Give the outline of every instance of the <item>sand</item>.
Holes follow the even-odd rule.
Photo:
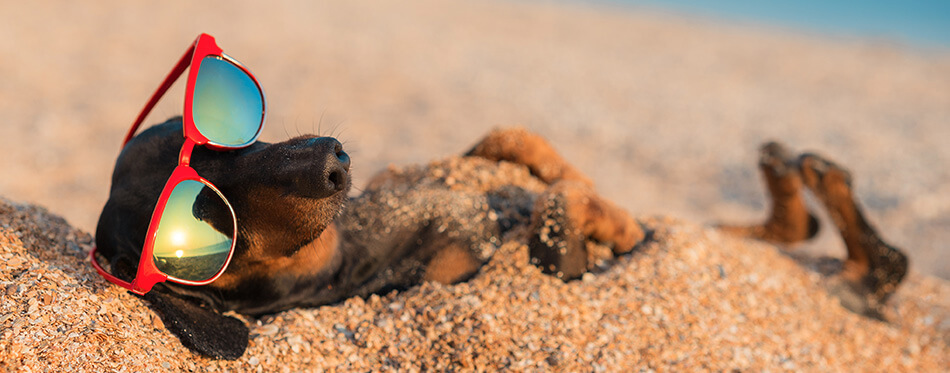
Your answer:
[[[92,238],[38,207],[0,201],[0,260],[7,264],[0,271],[0,368],[11,371],[344,371],[500,371],[688,371],[692,370],[887,371],[937,371],[950,365],[950,285],[942,280],[913,273],[887,308],[888,323],[871,320],[846,311],[823,290],[821,276],[771,246],[724,236],[716,230],[669,218],[644,219],[657,238],[634,254],[621,257],[602,272],[566,283],[544,274],[530,263],[524,242],[508,240],[474,279],[453,286],[426,283],[408,290],[311,309],[297,309],[257,319],[243,318],[252,327],[249,350],[237,361],[214,360],[191,353],[172,336],[144,301],[101,280],[86,262]]]
[[[950,54],[945,50],[919,50],[882,41],[834,40],[748,26],[730,26],[650,12],[558,3],[413,1],[393,3],[219,2],[159,5],[106,1],[50,4],[7,2],[0,4],[0,144],[0,195],[13,201],[43,205],[66,222],[26,207],[3,207],[5,223],[12,208],[20,217],[2,228],[0,366],[98,370],[234,369],[287,370],[463,367],[577,370],[571,368],[618,370],[628,366],[651,369],[928,370],[947,367],[948,291],[944,278],[950,277],[950,149],[950,79]],[[214,34],[225,51],[249,66],[263,85],[268,99],[268,123],[262,140],[280,140],[299,133],[315,132],[340,137],[353,160],[357,187],[385,165],[418,163],[460,153],[494,126],[520,124],[542,134],[596,182],[601,193],[640,217],[657,216],[666,238],[597,275],[563,285],[526,265],[524,248],[516,241],[476,279],[453,287],[428,284],[400,293],[311,310],[295,310],[252,322],[255,335],[250,351],[238,362],[209,361],[185,351],[141,302],[95,276],[82,257],[109,186],[109,176],[122,137],[148,96],[199,31]],[[892,301],[890,325],[850,315],[820,290],[820,277],[770,246],[721,237],[709,223],[761,220],[767,206],[755,164],[757,146],[768,139],[779,139],[798,150],[818,150],[852,169],[859,199],[886,239],[909,252],[914,273]],[[800,253],[843,256],[843,247],[829,225]],[[153,123],[181,112],[181,87],[149,117]]]
[[[38,207],[0,201],[0,260],[7,264],[0,271],[0,368],[12,371],[323,371],[486,371],[596,371],[681,370],[937,371],[950,365],[950,285],[942,280],[913,273],[886,309],[888,324],[849,313],[823,290],[821,276],[771,246],[724,236],[715,230],[669,218],[645,219],[656,240],[631,255],[623,256],[603,271],[566,284],[531,266],[524,241],[508,240],[474,279],[453,286],[426,283],[408,290],[311,309],[297,309],[257,319],[243,318],[252,327],[249,350],[237,361],[214,360],[191,353],[172,336],[144,301],[101,280],[87,263],[92,238]]]

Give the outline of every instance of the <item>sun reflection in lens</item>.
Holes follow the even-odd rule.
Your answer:
[[[186,242],[186,235],[184,231],[180,230],[177,230],[172,232],[170,237],[172,245],[177,246],[184,246]],[[181,257],[180,253],[177,257]],[[181,253],[181,250],[177,251]]]
[[[195,180],[184,180],[176,185],[168,197],[155,236],[152,254],[155,265],[158,270],[173,278],[191,281],[203,281],[211,278],[223,268],[229,257],[233,237],[220,232],[205,219],[211,219],[215,213],[222,212],[228,214],[230,209],[223,197],[217,191],[210,189],[202,182]]]

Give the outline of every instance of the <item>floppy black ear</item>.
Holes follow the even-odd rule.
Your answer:
[[[153,309],[161,318],[168,329],[179,338],[183,345],[199,353],[213,357],[233,360],[242,356],[248,344],[249,329],[242,321],[232,317],[222,315],[211,309],[185,299],[155,289],[145,294],[144,298],[151,303]]]
[[[169,293],[163,284],[158,284],[142,297],[150,303],[152,308],[161,318],[167,329],[179,338],[183,345],[194,351],[204,355],[231,360],[237,359],[243,355],[248,343],[249,330],[243,322],[235,318],[221,315],[210,308]],[[114,273],[119,277],[129,281],[134,277],[135,268],[132,264],[135,260],[127,255],[116,255],[110,260],[113,264]]]

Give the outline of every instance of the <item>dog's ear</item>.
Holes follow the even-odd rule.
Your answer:
[[[168,293],[164,285],[158,284],[142,297],[150,303],[152,308],[161,318],[167,329],[178,336],[183,345],[201,354],[213,357],[234,360],[243,355],[248,343],[249,330],[243,322],[235,318],[222,315],[209,308]],[[118,255],[112,258],[113,268],[117,276],[129,282],[134,277],[135,269],[132,258],[124,255]]]
[[[160,316],[167,329],[178,336],[183,345],[199,353],[213,357],[233,360],[242,356],[248,344],[249,329],[242,321],[232,317],[222,315],[209,308],[179,297],[164,292],[158,289],[153,289],[143,297],[150,302],[154,311]]]

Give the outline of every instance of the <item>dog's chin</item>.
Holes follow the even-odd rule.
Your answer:
[[[297,206],[311,205],[311,213],[304,219],[306,227],[312,227],[312,235],[302,240],[308,242],[318,238],[326,229],[326,228],[340,217],[345,209],[348,198],[348,188],[329,196],[320,198],[314,198],[302,196],[302,200]]]
[[[328,193],[326,188],[310,188],[306,187],[309,182],[303,182],[297,185],[286,192],[285,196],[292,200],[292,203],[296,208],[307,212],[305,213],[296,215],[299,220],[303,216],[307,216],[304,219],[309,226],[318,227],[318,231],[322,232],[325,227],[341,215],[345,208],[351,184],[350,178],[347,174],[341,181],[341,186],[335,188],[333,192]]]
[[[342,175],[338,175],[311,177],[304,177],[296,178],[290,182],[288,187],[285,192],[286,195],[317,201],[320,200],[333,200],[342,203],[346,198],[351,187],[351,183],[348,173]]]

